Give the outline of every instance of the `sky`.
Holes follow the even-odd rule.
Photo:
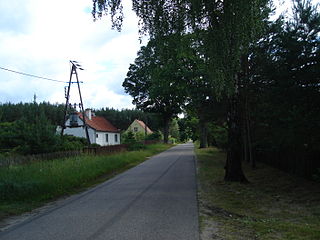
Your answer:
[[[134,108],[131,97],[125,93],[122,84],[126,76],[130,63],[133,63],[138,51],[142,45],[139,40],[137,19],[135,13],[131,11],[131,0],[124,0],[124,20],[122,32],[111,30],[110,18],[106,17],[94,22],[91,14],[92,6],[92,0],[14,0],[10,1],[0,0],[0,67],[39,76],[68,82],[70,73],[70,60],[79,61],[85,70],[78,72],[79,80],[83,82],[81,86],[82,95],[85,108],[92,108],[96,109],[106,107],[119,109],[128,108]],[[65,103],[65,98],[64,88],[67,84],[29,77],[6,71],[0,69],[0,103],[32,102],[35,94],[37,102]],[[77,92],[77,87],[74,83],[71,87],[71,103],[80,103]],[[288,4],[279,5],[278,3],[290,1],[275,0],[279,12],[288,9]],[[319,2],[320,0],[313,0],[313,2]]]
[[[129,65],[134,62],[138,51],[142,45],[140,44],[137,25],[137,19],[131,9],[130,0],[124,0],[124,11],[125,17],[122,31],[111,30],[110,18],[106,17],[94,22],[91,12],[92,8],[92,0],[57,0],[53,1],[41,0],[17,0],[9,1],[1,0],[0,5],[0,67],[61,81],[68,81],[70,74],[70,60],[75,60],[81,63],[85,71],[78,71],[80,81],[82,81],[81,90],[85,108],[93,108],[112,107],[117,109],[128,108],[133,108],[131,97],[125,93],[122,84],[128,70]],[[38,102],[48,101],[52,103],[65,103],[64,87],[68,84],[29,77],[6,71],[0,69],[0,103],[13,102],[32,102],[35,94]],[[71,89],[71,103],[79,103],[76,84],[72,84]]]

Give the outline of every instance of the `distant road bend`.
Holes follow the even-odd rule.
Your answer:
[[[54,208],[8,229],[0,234],[0,240],[127,240],[199,240],[198,217],[198,211],[196,193],[196,180],[195,159],[193,149],[193,144],[189,143],[176,146],[113,178],[83,193],[70,197]]]

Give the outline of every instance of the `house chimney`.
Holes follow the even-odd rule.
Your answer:
[[[92,119],[92,110],[90,109],[86,109],[85,112],[86,117],[90,120]]]

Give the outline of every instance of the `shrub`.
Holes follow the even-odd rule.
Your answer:
[[[69,135],[65,135],[61,137],[59,137],[59,143],[56,150],[61,151],[76,150],[81,149],[88,144],[86,138],[82,138]]]
[[[122,143],[128,145],[128,149],[129,151],[133,151],[138,150],[145,149],[145,145],[142,143],[143,139],[143,138],[138,140],[136,137],[136,135],[131,131],[127,132],[122,135]]]
[[[161,140],[162,139],[162,135],[161,132],[157,131],[158,132],[154,132],[151,134],[147,135],[146,140]]]

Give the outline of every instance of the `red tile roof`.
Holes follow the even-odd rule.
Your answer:
[[[136,121],[144,128],[142,129],[147,129],[147,133],[151,133],[150,134],[154,132],[147,126],[146,125],[143,121],[135,119],[137,120],[134,121]]]
[[[86,115],[85,118],[85,120],[88,125],[92,128],[98,131],[109,132],[120,132],[119,129],[118,129],[114,126],[106,119],[103,117],[96,116],[92,115],[91,120],[88,119]],[[82,115],[83,114],[79,113],[78,114],[81,120],[82,119]]]

